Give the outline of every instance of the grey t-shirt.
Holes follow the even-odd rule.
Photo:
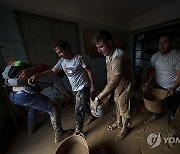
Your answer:
[[[60,70],[64,70],[64,71],[68,78],[71,86],[72,87],[72,91],[77,91],[81,90],[85,87],[89,86],[89,81],[86,73],[84,67],[85,69],[87,65],[86,64],[82,58],[82,56],[80,55],[76,55],[72,58],[74,59],[69,60],[62,58],[60,58],[58,62],[54,67],[56,69]]]
[[[155,68],[155,78],[158,85],[164,88],[168,89],[172,87],[174,83],[177,78],[176,70],[180,70],[180,52],[179,52],[174,49],[172,49],[169,54],[165,56],[161,56],[161,53],[159,52],[156,53],[152,56],[151,61],[151,66],[154,66]],[[177,91],[180,91],[180,85],[177,89]]]

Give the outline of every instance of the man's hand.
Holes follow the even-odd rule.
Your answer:
[[[147,90],[149,87],[150,83],[149,82],[145,82],[145,84],[144,82],[142,87],[143,91]]]
[[[91,85],[90,89],[90,93],[94,93],[95,91],[95,89],[93,85]]]
[[[91,102],[91,108],[92,112],[97,112],[97,108],[99,104],[100,101],[98,97],[96,97],[94,101]]]
[[[28,82],[30,85],[34,85],[35,83],[36,75],[33,75],[32,77],[28,79]]]
[[[172,89],[168,89],[168,91],[166,97],[169,97],[174,95],[175,91]]]

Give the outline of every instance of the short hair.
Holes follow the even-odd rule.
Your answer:
[[[59,47],[63,49],[64,50],[65,50],[67,46],[70,50],[71,48],[68,42],[62,40],[58,40],[53,46],[54,50],[56,47]]]
[[[107,42],[108,41],[112,41],[113,44],[113,40],[112,36],[109,31],[105,30],[100,30],[102,31],[97,32],[94,37],[93,40],[93,44],[95,44],[100,41]]]
[[[166,36],[168,37],[170,41],[173,41],[174,39],[174,37],[172,33],[165,32],[167,33],[162,33],[159,38]]]

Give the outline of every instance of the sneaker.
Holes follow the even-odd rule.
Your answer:
[[[151,122],[156,121],[158,118],[159,117],[157,113],[153,113],[152,116],[145,121],[143,122],[146,124],[150,123]]]
[[[88,125],[93,122],[93,121],[97,118],[92,115],[90,115],[85,123],[85,125]]]
[[[71,135],[73,131],[72,129],[68,130],[64,130],[60,133],[55,133],[55,143],[57,143],[61,141]]]
[[[127,128],[122,130],[121,130],[119,134],[115,137],[115,141],[121,141],[128,135],[129,131]]]

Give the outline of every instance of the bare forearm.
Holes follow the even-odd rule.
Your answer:
[[[177,91],[176,90],[180,85],[180,70],[176,70],[176,74],[177,76],[175,81],[172,87],[173,88],[169,88],[172,89],[173,91]]]
[[[89,66],[88,65],[85,69],[89,78],[91,86],[92,87],[94,88],[94,79],[93,74]]]
[[[88,76],[90,80],[91,86],[95,87],[94,86],[94,79],[91,71],[90,73],[89,71]]]
[[[180,80],[178,81],[176,81],[171,89],[173,89],[175,91],[180,85]]]
[[[107,74],[107,83],[111,82],[110,81],[110,77],[108,72]]]
[[[38,79],[43,78],[47,78],[52,76],[56,74],[56,72],[51,69],[52,70],[48,70],[46,71],[41,73],[35,74],[37,80]]]
[[[50,70],[40,73],[34,75],[30,78],[28,79],[28,83],[31,84],[32,84],[38,80],[38,79],[51,77],[51,76],[55,75],[58,71],[59,70],[50,69]]]
[[[110,94],[114,92],[114,91],[118,85],[119,84],[119,80],[117,76],[116,78],[115,78],[108,83],[103,90],[98,96],[99,99],[103,99],[104,98]]]

